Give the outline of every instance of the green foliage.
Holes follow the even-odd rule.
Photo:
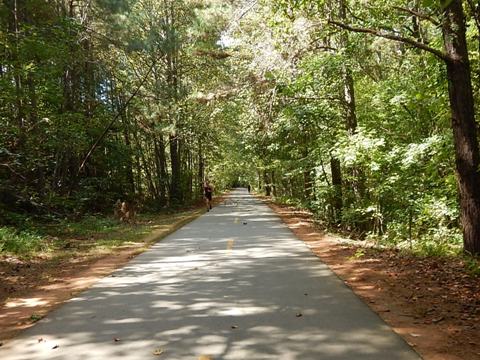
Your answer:
[[[36,322],[40,320],[45,316],[37,314],[33,313],[35,314],[33,314],[30,316],[30,320],[33,322]]]
[[[355,252],[350,258],[350,260],[358,260],[362,258],[366,255],[366,250],[362,248],[358,248]]]
[[[87,237],[93,234],[107,234],[116,230],[120,227],[128,228],[128,226],[119,224],[118,220],[109,217],[105,217],[99,214],[98,216],[87,216],[76,222],[65,220],[63,220],[54,226],[55,232],[51,233],[53,235],[65,235],[77,237]]]
[[[104,0],[81,4],[28,1],[16,7],[10,1],[0,5],[0,21],[4,30],[0,34],[0,42],[4,50],[0,58],[0,120],[2,127],[0,134],[0,207],[2,223],[18,225],[25,216],[56,218],[100,211],[111,212],[117,198],[159,209],[177,201],[179,206],[196,201],[200,195],[198,190],[204,175],[197,170],[220,149],[214,147],[220,137],[225,137],[227,131],[219,133],[223,120],[211,116],[218,104],[201,104],[194,94],[219,92],[219,82],[224,80],[227,67],[216,44],[232,7],[217,1],[111,1]],[[170,146],[174,141],[176,148]]]
[[[310,208],[322,224],[350,232],[356,236],[430,255],[456,253],[460,247],[460,227],[446,70],[439,59],[409,44],[344,31],[332,25],[331,20],[393,34],[441,51],[444,42],[440,26],[444,9],[450,1],[418,1],[413,10],[426,16],[415,16],[404,1],[355,2],[293,1],[226,2],[217,0],[116,1],[104,0],[77,6],[30,0],[16,9],[8,1],[0,6],[1,33],[0,110],[0,213],[2,225],[20,226],[25,218],[57,219],[111,210],[117,198],[156,209],[196,202],[201,195],[201,185],[205,178],[212,180],[217,190],[250,184],[286,203]],[[471,11],[467,13],[469,47],[476,100],[480,98],[479,30]],[[87,217],[75,228],[65,227],[76,234],[113,230],[116,226]],[[9,231],[21,240],[6,243],[9,249],[36,246],[35,234]]]
[[[164,221],[164,217],[156,214],[148,214],[140,215],[136,218],[139,224],[133,225],[122,223],[112,217],[107,217],[101,213],[76,220],[66,219],[42,222],[32,220],[23,226],[23,230],[11,227],[0,227],[0,254],[5,254],[26,257],[32,256],[42,253],[53,253],[57,254],[79,250],[85,252],[116,247],[132,242],[136,242],[154,229],[157,223]]]
[[[452,255],[461,252],[461,237],[446,70],[443,63],[436,58],[414,47],[382,38],[344,32],[327,24],[332,19],[359,27],[374,29],[422,42],[440,50],[443,45],[442,31],[431,23],[442,21],[443,12],[439,1],[417,4],[419,13],[429,14],[430,18],[412,18],[412,13],[404,10],[405,2],[390,0],[375,3],[375,7],[351,1],[343,2],[348,9],[344,18],[340,18],[341,2],[332,2],[287,1],[261,2],[243,23],[241,31],[231,35],[249,63],[236,62],[238,69],[248,81],[250,92],[243,93],[243,112],[238,116],[243,127],[242,141],[256,169],[256,183],[284,203],[306,205],[321,223],[348,231],[360,238],[370,238],[385,245],[408,249],[425,255]],[[472,75],[478,74],[478,30],[471,19],[472,24],[467,35],[473,68]],[[349,75],[354,85],[354,103],[349,110],[345,91]],[[333,184],[334,162],[339,161],[341,185]],[[349,111],[354,112],[356,124],[349,124]]]
[[[480,262],[478,258],[470,257],[472,256],[467,256],[464,261],[465,263],[465,267],[468,273],[473,276],[480,277]]]
[[[0,227],[0,253],[9,253],[19,255],[27,255],[43,251],[47,251],[51,245],[45,242],[42,236],[30,231],[21,231],[8,227]]]

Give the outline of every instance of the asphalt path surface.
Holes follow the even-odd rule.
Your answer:
[[[181,360],[234,359],[277,359],[282,360],[333,359],[371,360],[420,359],[418,355],[332,273],[281,221],[268,207],[248,194],[246,190],[238,189],[221,205],[167,237],[111,275],[99,281],[91,288],[52,312],[34,326],[0,348],[0,360],[63,359],[177,359]]]

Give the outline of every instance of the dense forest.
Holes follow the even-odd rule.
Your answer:
[[[218,192],[229,187],[251,184],[256,190],[285,203],[309,209],[321,225],[379,244],[413,250],[429,255],[441,254],[480,253],[480,154],[478,144],[478,126],[480,95],[480,4],[472,0],[384,0],[370,1],[332,0],[260,0],[256,1],[184,0],[4,0],[0,8],[0,124],[0,237],[24,230],[34,221],[54,221],[65,218],[76,219],[90,213],[111,213],[117,198],[134,202],[145,211],[177,208],[201,200],[203,180],[210,178]]]

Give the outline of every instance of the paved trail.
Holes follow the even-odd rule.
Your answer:
[[[419,359],[418,355],[361,301],[324,265],[291,232],[269,208],[242,190],[235,190],[225,205],[220,206],[166,238],[119,270],[49,315],[19,337],[0,348],[0,360],[63,359],[193,359],[306,360],[333,359],[372,360]]]

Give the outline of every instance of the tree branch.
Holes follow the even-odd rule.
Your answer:
[[[337,97],[331,96],[318,97],[300,96],[285,96],[281,97],[281,100],[288,100],[293,101],[291,100],[300,101],[326,101],[324,100],[331,101],[341,101],[341,99]]]
[[[394,9],[404,12],[408,13],[422,19],[429,21],[433,24],[437,26],[441,26],[441,23],[437,20],[427,14],[417,11],[413,9],[400,7],[396,6],[393,6]]]
[[[329,20],[329,24],[331,24],[346,30],[359,33],[364,33],[391,40],[408,44],[414,47],[428,52],[436,56],[445,62],[449,62],[453,60],[448,56],[448,55],[441,51],[433,48],[427,45],[417,41],[397,35],[389,33],[387,33],[374,29],[356,27],[332,20]]]
[[[7,168],[14,174],[20,177],[21,178],[23,179],[21,180],[26,180],[26,178],[22,175],[14,170],[10,164],[4,163],[0,163],[0,166],[3,166]]]
[[[154,62],[151,66],[149,70],[141,82],[125,103],[122,108],[114,117],[100,136],[91,147],[82,162],[77,172],[77,176],[82,171],[86,163],[94,151],[98,146],[107,134],[110,129],[111,129],[113,125],[136,95],[137,95],[150,75],[154,68],[156,63]]]

